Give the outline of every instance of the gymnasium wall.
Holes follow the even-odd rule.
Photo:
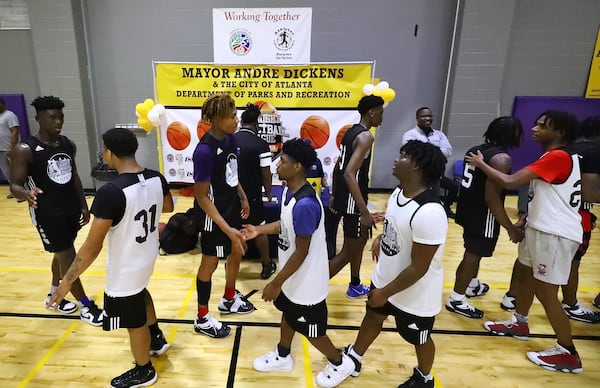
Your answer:
[[[312,61],[341,61],[377,59],[376,74],[391,84],[399,95],[385,112],[385,120],[376,139],[372,187],[390,189],[395,183],[388,170],[400,144],[401,133],[414,125],[414,109],[421,105],[430,105],[435,113],[434,125],[446,130],[455,149],[453,159],[460,158],[468,147],[479,142],[487,124],[498,114],[509,114],[515,95],[583,96],[600,16],[600,2],[596,0],[452,0],[429,0],[416,2],[407,0],[380,0],[369,2],[358,0],[288,0],[285,6],[313,6]],[[281,7],[281,1],[271,0],[207,1],[111,0],[96,1],[84,0],[27,0],[33,30],[18,31],[0,30],[3,63],[0,67],[0,93],[24,93],[28,104],[37,94],[57,94],[68,102],[65,130],[78,144],[78,164],[84,187],[94,188],[89,172],[97,161],[97,135],[117,123],[134,122],[133,107],[144,98],[153,96],[151,60],[212,61],[212,27],[211,8],[216,7]],[[153,134],[141,137],[140,160],[150,167],[157,167],[156,140]],[[457,1],[460,9],[448,86],[448,95],[444,96],[455,12]],[[34,112],[29,110],[30,126],[35,133]],[[92,65],[87,68],[87,49]],[[414,34],[415,23],[419,25],[417,38]]]

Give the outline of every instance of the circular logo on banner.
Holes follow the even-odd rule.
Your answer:
[[[287,28],[283,27],[275,31],[275,38],[274,43],[276,47],[280,50],[285,51],[290,50],[293,46],[295,42],[293,37],[294,35],[293,31]]]
[[[243,29],[237,29],[232,32],[230,39],[230,48],[235,55],[239,56],[243,56],[249,53],[251,49],[252,45],[252,40],[250,34],[247,30]]]

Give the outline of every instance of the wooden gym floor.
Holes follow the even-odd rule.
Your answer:
[[[77,314],[66,316],[44,309],[44,300],[50,285],[50,255],[44,251],[24,203],[6,199],[8,186],[0,186],[0,245],[5,247],[0,253],[0,282],[3,286],[0,301],[0,387],[107,387],[111,379],[132,366],[126,329],[105,333],[80,321]],[[199,251],[159,257],[149,287],[154,299],[161,328],[172,346],[166,354],[152,359],[160,377],[155,387],[315,387],[314,377],[325,365],[324,357],[297,334],[291,351],[296,363],[292,372],[259,373],[251,368],[255,357],[271,350],[278,341],[280,314],[272,305],[261,300],[261,291],[267,281],[259,279],[260,265],[258,260],[243,260],[237,286],[259,309],[252,314],[221,316],[233,328],[231,337],[218,340],[195,334],[192,325],[196,310],[195,276],[200,259]],[[584,372],[580,375],[546,371],[530,362],[524,353],[553,346],[556,340],[539,303],[535,302],[530,315],[531,339],[526,341],[488,335],[481,324],[486,320],[506,319],[511,315],[500,309],[499,302],[508,285],[517,249],[503,232],[494,258],[482,260],[480,278],[492,287],[488,294],[470,301],[486,312],[483,320],[472,320],[443,310],[437,318],[433,336],[437,349],[434,371],[437,387],[562,387],[566,386],[595,387],[600,380],[600,326],[571,321],[575,342],[583,362]],[[388,320],[382,333],[365,355],[360,377],[347,379],[340,387],[395,387],[409,376],[416,361],[413,348],[392,331],[394,321]],[[328,333],[334,343],[340,347],[354,341],[364,312],[364,300],[351,300],[344,297],[350,271],[346,269],[331,281],[331,291],[328,299],[330,328]],[[580,273],[579,300],[593,309],[591,302],[600,290],[600,239],[594,231],[589,250],[581,265]],[[444,256],[445,274],[444,303],[453,286],[455,270],[462,256],[462,229],[451,220]],[[82,277],[86,292],[101,303],[105,271],[104,252]],[[224,272],[221,264],[215,273],[210,308],[219,317],[216,304],[223,290]],[[369,249],[365,249],[362,273],[363,281],[367,283],[373,268]],[[387,194],[374,194],[370,201],[384,212]],[[174,211],[184,211],[191,206],[192,198],[179,197]],[[508,197],[507,202],[510,217],[516,217],[516,197]],[[87,235],[87,227],[80,232],[75,244],[77,249]],[[164,214],[161,220],[166,222],[171,214]]]

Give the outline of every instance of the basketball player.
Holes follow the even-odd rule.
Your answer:
[[[456,271],[456,278],[453,291],[445,306],[447,310],[471,318],[482,318],[484,313],[466,301],[465,296],[473,297],[485,294],[489,289],[489,285],[480,282],[477,278],[481,257],[492,257],[498,239],[501,225],[507,230],[510,240],[516,243],[522,240],[524,232],[511,222],[504,208],[505,191],[494,183],[480,170],[465,162],[461,189],[457,201],[456,223],[463,227],[463,237],[465,250],[463,258]],[[504,173],[510,173],[512,162],[508,150],[519,146],[523,134],[521,122],[517,119],[509,116],[503,116],[493,120],[484,134],[484,144],[473,147],[466,154],[480,150],[484,156],[484,160],[494,168]]]
[[[89,222],[89,211],[75,163],[76,148],[74,143],[65,136],[60,135],[64,123],[63,102],[55,96],[37,97],[32,103],[36,111],[36,120],[39,126],[39,132],[14,148],[11,154],[11,180],[10,189],[15,198],[28,201],[33,224],[37,229],[45,250],[54,254],[51,266],[52,278],[50,291],[46,298],[45,306],[75,257],[74,241],[80,228]],[[102,312],[95,303],[86,296],[81,281],[77,277],[72,288],[72,294],[81,305],[80,316],[83,321],[94,326],[102,326]],[[60,313],[67,314],[75,313],[78,307],[70,301],[62,299],[56,308]]]
[[[135,160],[135,153],[138,147],[137,137],[129,130],[124,128],[113,128],[103,134],[103,160],[119,174],[115,179],[102,186],[96,193],[91,210],[94,217],[88,236],[79,250],[75,259],[49,302],[50,307],[59,303],[69,291],[73,283],[97,258],[107,237],[109,242],[106,262],[107,274],[104,300],[105,314],[103,325],[105,331],[127,328],[132,352],[136,367],[111,380],[111,386],[117,388],[150,386],[156,382],[157,375],[150,360],[150,355],[161,355],[170,347],[158,326],[152,297],[146,288],[151,277],[158,252],[158,222],[162,211],[169,212],[173,211],[173,203],[167,182],[161,174],[156,171],[145,169]]]
[[[535,294],[542,305],[557,337],[557,345],[544,351],[526,353],[530,360],[546,369],[577,373],[583,372],[581,360],[573,343],[569,318],[565,313],[557,294],[559,285],[567,284],[572,260],[582,239],[581,217],[578,212],[581,202],[581,177],[578,155],[570,153],[564,146],[576,139],[578,120],[570,113],[553,110],[548,110],[539,116],[532,130],[533,139],[541,144],[545,152],[538,160],[513,174],[508,175],[494,169],[485,162],[481,152],[467,154],[465,161],[480,169],[499,186],[506,188],[514,188],[531,181],[531,193],[524,239],[520,242],[518,260],[516,264],[516,310],[511,320],[495,322],[489,321],[484,323],[484,327],[493,334],[513,336],[518,339],[527,340],[529,335],[528,314]]]
[[[389,198],[384,223],[383,234],[374,239],[372,246],[373,259],[377,261],[371,280],[371,290],[368,297],[365,315],[355,342],[343,349],[355,362],[354,377],[359,375],[364,354],[382,330],[383,323],[389,315],[394,316],[398,333],[408,342],[414,345],[418,363],[411,377],[398,387],[434,387],[435,383],[431,371],[435,355],[435,346],[431,334],[436,315],[440,312],[443,286],[443,275],[442,258],[448,226],[447,218],[437,193],[430,188],[440,180],[446,160],[439,148],[429,143],[412,140],[401,147],[399,157],[395,159],[393,173],[403,186],[397,187]]]
[[[330,260],[329,270],[331,279],[350,261],[351,280],[345,296],[352,298],[359,298],[367,295],[369,288],[360,282],[360,270],[363,250],[374,222],[373,217],[367,208],[369,171],[372,148],[374,139],[369,129],[381,125],[383,118],[383,107],[384,101],[380,96],[368,95],[360,99],[357,109],[361,116],[360,122],[348,129],[341,142],[340,155],[333,172],[332,194],[330,202],[330,209],[342,216],[343,220],[344,239],[341,251]]]
[[[352,360],[337,349],[326,334],[327,320],[327,310],[326,299],[329,288],[328,265],[324,225],[324,210],[318,196],[306,179],[307,170],[315,162],[316,154],[311,145],[297,138],[284,142],[282,149],[282,154],[277,169],[279,176],[287,182],[282,195],[280,221],[258,226],[246,225],[243,232],[249,240],[261,234],[279,234],[278,242],[279,250],[280,270],[273,280],[264,287],[262,296],[265,301],[274,301],[275,305],[282,313],[279,343],[273,351],[255,359],[253,365],[256,370],[264,372],[275,371],[292,371],[293,361],[291,354],[291,345],[295,332],[302,334],[329,360],[328,364],[317,376],[317,383],[323,387],[335,387],[350,375],[354,368]]]
[[[262,196],[263,186],[267,200],[271,201],[272,176],[270,168],[271,162],[271,154],[268,143],[257,135],[258,131],[258,122],[261,112],[256,105],[249,103],[241,116],[241,124],[239,130],[233,135],[239,147],[239,179],[248,199],[250,210],[249,216],[245,223],[256,225],[265,223],[264,210]],[[261,235],[254,240],[261,259],[262,266],[261,277],[267,280],[276,270],[276,265],[269,255],[269,242],[266,235]]]
[[[218,308],[221,313],[230,313],[247,314],[255,310],[254,306],[240,293],[234,288],[239,270],[241,258],[246,249],[246,244],[240,231],[242,218],[247,218],[249,209],[248,201],[242,187],[238,183],[238,148],[233,134],[237,129],[238,121],[235,103],[229,94],[215,94],[207,99],[202,108],[202,118],[211,124],[211,128],[200,140],[193,154],[195,190],[195,207],[199,209],[199,223],[201,230],[200,242],[202,253],[202,258],[197,275],[198,314],[194,323],[195,332],[215,338],[223,338],[228,336],[231,330],[228,326],[220,322],[210,314],[208,305],[212,286],[211,279],[220,258],[227,258],[225,269],[225,292],[219,303]]]

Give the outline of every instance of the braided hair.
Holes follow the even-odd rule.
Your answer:
[[[438,147],[430,143],[426,143],[416,140],[410,140],[400,148],[400,152],[405,154],[419,169],[421,171],[424,184],[432,185],[438,182],[443,174],[447,160],[446,159]]]

